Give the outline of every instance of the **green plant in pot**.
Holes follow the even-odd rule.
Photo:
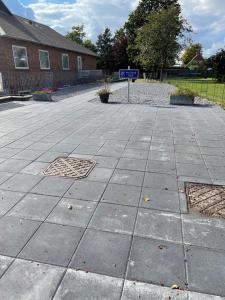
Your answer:
[[[177,90],[170,95],[170,104],[175,105],[193,105],[194,103],[195,97],[198,95],[192,91],[188,89],[181,88],[177,88]]]
[[[109,98],[110,94],[112,94],[110,90],[108,88],[104,88],[100,90],[97,92],[98,97],[99,96],[102,103],[108,103]]]

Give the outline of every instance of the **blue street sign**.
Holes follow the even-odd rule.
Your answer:
[[[119,75],[120,79],[138,79],[139,77],[139,70],[137,69],[123,69],[119,70]]]

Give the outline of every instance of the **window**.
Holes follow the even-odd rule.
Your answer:
[[[43,50],[39,50],[39,54],[40,68],[44,70],[49,69],[50,69],[49,53],[48,51]]]
[[[13,54],[15,66],[16,69],[29,69],[27,53],[26,47],[17,46],[13,46],[12,48],[13,50]]]
[[[67,54],[62,54],[62,64],[63,70],[69,70],[69,55]]]
[[[82,70],[83,66],[82,65],[82,58],[83,57],[79,56],[78,55],[77,60],[78,72]]]

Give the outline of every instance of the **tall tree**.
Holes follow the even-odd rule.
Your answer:
[[[116,71],[123,68],[127,68],[129,64],[129,60],[127,52],[128,43],[126,34],[124,28],[122,28],[116,31],[114,36],[112,50],[114,66],[114,70]]]
[[[101,33],[98,37],[96,44],[97,48],[97,52],[99,56],[97,62],[98,68],[105,70],[109,72],[114,69],[113,66],[113,58],[112,51],[113,39],[111,31],[109,28],[106,28],[103,33]]]
[[[81,45],[83,44],[84,40],[85,36],[86,38],[86,33],[84,31],[84,25],[77,25],[72,27],[72,31],[71,32],[67,32],[66,36],[65,37]]]
[[[147,23],[148,23],[148,17],[150,13],[158,11],[162,9],[166,9],[172,5],[175,5],[180,11],[180,5],[178,4],[178,0],[141,0],[138,5],[136,9],[130,15],[127,22],[125,23],[125,27],[128,39],[128,54],[131,61],[135,61],[136,57],[138,54],[138,49],[136,48],[135,41],[139,29]]]
[[[148,23],[143,26],[139,31],[136,40],[136,45],[140,54],[137,57],[138,62],[146,69],[153,69],[157,71],[162,70],[170,65],[174,64],[179,52],[182,48],[181,44],[181,40],[184,36],[184,32],[190,28],[186,27],[186,22],[180,15],[180,11],[179,7],[175,6],[170,6],[169,8],[154,12],[150,14],[148,19]]]
[[[84,39],[83,46],[87,48],[95,53],[97,53],[97,48],[95,44],[89,39],[86,39],[85,41]]]
[[[207,63],[208,67],[213,69],[216,72],[218,81],[221,82],[225,82],[225,50],[223,49],[222,49],[219,51],[214,55],[209,58],[208,57]]]
[[[181,57],[181,60],[184,66],[188,67],[191,69],[201,69],[203,68],[205,64],[204,62],[202,45],[199,43],[191,43],[189,47],[185,48],[185,49]]]

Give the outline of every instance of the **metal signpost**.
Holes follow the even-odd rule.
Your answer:
[[[123,69],[119,70],[119,75],[120,79],[127,79],[128,81],[128,101],[129,103],[130,95],[130,80],[134,79],[138,79],[139,77],[139,70],[137,69],[130,69],[130,67],[127,68],[129,69]]]

